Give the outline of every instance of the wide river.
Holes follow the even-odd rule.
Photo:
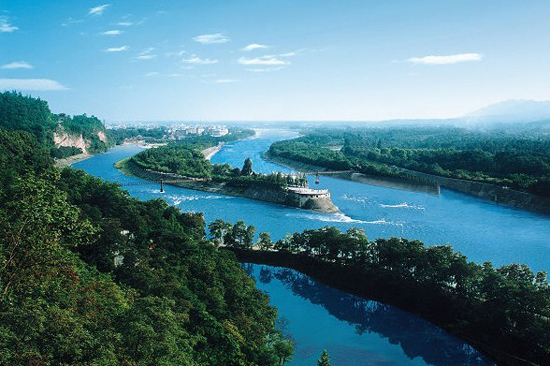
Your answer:
[[[333,178],[322,177],[318,187],[330,189],[333,201],[342,211],[337,214],[321,214],[263,202],[196,191],[170,186],[165,187],[166,193],[161,194],[155,185],[132,186],[126,187],[132,196],[142,199],[162,198],[186,211],[203,212],[207,223],[219,218],[232,222],[242,220],[262,231],[270,232],[274,240],[288,233],[330,225],[346,230],[352,227],[364,227],[369,238],[396,236],[422,240],[429,245],[449,244],[475,262],[492,261],[496,266],[517,262],[527,264],[535,270],[544,270],[550,267],[550,217],[497,205],[488,201],[444,189],[439,196],[367,185]],[[464,343],[418,317],[390,306],[361,299],[326,286],[294,271],[267,266],[245,265],[245,269],[256,279],[258,287],[270,295],[271,303],[279,309],[282,328],[296,340],[296,352],[291,365],[314,365],[323,348],[327,349],[335,365],[487,365],[491,364]],[[212,163],[226,163],[239,167],[247,157],[252,157],[254,170],[258,172],[289,171],[289,169],[262,159],[261,154],[275,141],[297,137],[296,132],[280,130],[260,130],[255,138],[227,144],[212,159]],[[105,180],[121,182],[139,182],[138,178],[124,176],[113,167],[114,162],[142,151],[134,145],[116,148],[73,165]]]

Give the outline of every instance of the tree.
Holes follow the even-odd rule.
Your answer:
[[[220,219],[218,219],[208,225],[209,232],[214,238],[214,242],[218,245],[224,244],[224,239],[228,233],[232,230],[232,225]]]
[[[243,167],[241,171],[241,175],[251,175],[253,174],[252,161],[250,158],[247,158],[244,162],[244,163]]]
[[[244,244],[245,244],[247,248],[251,248],[256,233],[256,229],[254,226],[250,225],[249,225],[246,230],[246,234],[244,240]]]
[[[320,366],[330,366],[330,358],[327,351],[325,350],[323,350],[323,351],[320,358],[317,362],[317,365]]]
[[[278,340],[274,345],[273,347],[276,355],[278,356],[279,360],[279,364],[282,365],[291,359],[294,354],[294,350],[292,342],[288,340]]]
[[[261,232],[259,235],[259,240],[258,245],[261,250],[270,250],[272,249],[274,244],[271,239],[270,233],[265,232]]]

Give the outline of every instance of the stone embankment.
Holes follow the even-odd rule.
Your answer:
[[[409,175],[435,182],[443,187],[479,197],[501,204],[517,208],[548,214],[550,214],[550,199],[545,197],[535,195],[525,192],[518,191],[504,187],[486,183],[457,179],[448,178],[420,172],[406,169],[402,169],[403,172]]]
[[[401,171],[412,178],[411,180],[395,178],[387,178],[374,176],[358,173],[348,173],[330,176],[362,183],[431,194],[440,194],[440,187],[446,188],[475,196],[508,206],[512,207],[546,214],[550,214],[550,199],[548,198],[495,185],[486,183],[465,180],[448,178],[411,170],[400,168]],[[273,156],[267,153],[263,157],[273,162],[301,171],[326,171],[326,168],[299,162],[289,159]],[[414,180],[430,182],[433,184],[424,184],[415,182]]]
[[[329,190],[296,189],[290,188],[286,191],[254,187],[237,187],[229,186],[225,183],[208,180],[181,181],[183,177],[143,169],[129,159],[115,164],[117,168],[126,174],[136,176],[144,179],[158,181],[168,181],[168,184],[194,190],[209,192],[218,194],[242,197],[289,206],[324,213],[334,213],[339,212],[339,208],[332,203]],[[178,179],[178,182],[170,183]]]
[[[425,184],[412,180],[397,178],[376,176],[353,172],[345,173],[333,175],[331,177],[353,181],[355,182],[391,188],[438,195],[440,194],[440,190],[438,184]],[[263,155],[265,159],[301,172],[311,172],[320,171],[318,172],[328,171],[328,169],[326,168],[289,159],[272,155],[267,152]]]

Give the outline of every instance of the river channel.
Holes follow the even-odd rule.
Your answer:
[[[232,222],[242,220],[262,231],[270,232],[275,240],[288,233],[330,225],[346,230],[352,227],[364,228],[369,238],[397,236],[421,240],[429,245],[449,244],[475,262],[491,261],[496,265],[518,262],[527,264],[535,270],[544,270],[550,267],[550,216],[510,208],[443,188],[439,196],[369,185],[322,176],[320,184],[315,187],[331,190],[333,202],[342,210],[337,214],[323,214],[242,198],[226,196],[167,186],[163,195],[155,184],[126,187],[132,196],[141,199],[161,198],[185,211],[203,212],[207,223],[219,218]],[[324,285],[294,271],[280,268],[256,265],[245,265],[245,269],[256,279],[257,286],[269,294],[273,305],[279,309],[282,328],[296,340],[296,354],[291,365],[314,365],[323,348],[327,349],[336,365],[492,365],[468,345],[418,317],[390,306],[352,296]],[[288,168],[264,160],[260,155],[275,141],[296,137],[296,132],[280,130],[260,130],[255,138],[227,144],[212,159],[212,163],[226,163],[239,167],[247,157],[252,157],[254,170],[263,173],[274,171],[289,172]],[[105,180],[121,182],[138,182],[142,179],[124,176],[112,166],[116,161],[140,152],[142,148],[130,145],[117,147],[104,154],[97,155],[73,165]],[[309,181],[313,187],[313,176]]]

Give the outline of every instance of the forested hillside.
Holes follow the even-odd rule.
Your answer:
[[[106,151],[111,144],[108,140],[103,123],[97,117],[85,115],[71,116],[64,114],[53,114],[49,108],[48,103],[40,99],[30,97],[14,92],[0,93],[0,129],[25,131],[33,134],[41,145],[49,150],[51,156],[55,158],[63,158],[84,152],[94,153]]]
[[[274,329],[276,310],[269,306],[267,297],[255,288],[254,282],[244,272],[231,254],[219,251],[205,237],[205,224],[201,214],[183,213],[162,200],[138,201],[116,186],[70,168],[60,171],[52,165],[50,133],[55,126],[44,102],[22,98],[28,104],[12,108],[12,114],[3,113],[4,119],[20,110],[26,131],[17,130],[18,124],[12,124],[9,129],[0,129],[0,264],[0,365],[65,365],[84,364],[115,365],[278,365],[292,356],[292,344]],[[9,94],[6,99],[23,100]]]

